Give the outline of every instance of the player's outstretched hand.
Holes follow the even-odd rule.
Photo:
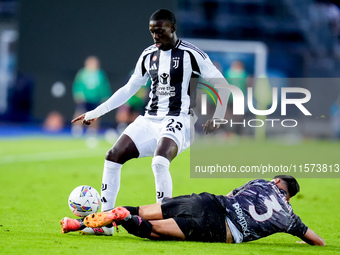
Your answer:
[[[91,119],[89,120],[85,120],[85,114],[83,114],[75,118],[70,122],[73,123],[74,123],[78,121],[82,121],[82,124],[85,125],[89,125],[94,121],[98,119],[98,118]]]
[[[203,130],[205,133],[206,134],[210,133],[214,131],[219,128],[220,125],[219,124],[215,124],[214,126],[214,121],[211,119],[209,120],[204,124],[202,125],[203,129]]]

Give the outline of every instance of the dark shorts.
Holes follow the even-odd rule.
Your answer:
[[[191,241],[212,242],[226,242],[225,210],[220,203],[215,197],[214,195],[208,193],[194,194],[170,198],[165,198],[161,205],[163,216],[164,219],[173,218],[176,222],[184,234],[187,240]]]

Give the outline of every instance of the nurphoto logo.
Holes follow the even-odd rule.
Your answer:
[[[252,87],[247,88],[247,96],[246,99],[241,89],[234,85],[227,84],[229,85],[216,85],[215,88],[223,88],[227,87],[233,96],[233,115],[245,115],[245,102],[246,100],[249,111],[255,115],[260,116],[267,116],[272,114],[278,109],[278,88],[274,87],[272,89],[271,104],[270,108],[266,107],[263,109],[256,109],[254,105],[253,95],[254,95]],[[310,101],[311,97],[310,91],[304,88],[294,87],[282,87],[281,90],[280,106],[281,110],[281,116],[287,116],[287,105],[294,105],[306,116],[310,116],[312,115],[304,105],[306,103]],[[294,119],[256,119],[251,119],[247,121],[244,119],[243,121],[233,122],[233,120],[219,119],[214,119],[214,125],[228,124],[232,125],[239,125],[253,127],[262,127],[266,123],[274,127],[275,123],[280,123],[284,127],[294,127],[298,125],[298,121]],[[207,115],[207,103],[206,94],[201,94],[201,115]],[[289,97],[289,95],[294,95],[294,97]],[[223,103],[219,99],[221,106]]]

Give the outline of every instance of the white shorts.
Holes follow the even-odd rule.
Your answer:
[[[123,133],[124,134],[129,136],[135,144],[139,152],[139,157],[144,157],[153,156],[158,143],[162,137],[166,137],[172,139],[177,144],[178,148],[178,154],[188,148],[193,140],[193,134],[191,135],[190,128],[190,124],[191,118],[189,114],[185,116],[168,116],[164,117],[142,116],[138,116],[135,121],[128,126]]]

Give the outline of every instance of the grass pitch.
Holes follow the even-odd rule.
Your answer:
[[[60,234],[59,220],[66,216],[73,217],[67,205],[68,194],[77,186],[87,184],[100,190],[104,157],[111,144],[103,141],[94,149],[87,148],[83,139],[32,137],[22,139],[0,140],[0,254],[177,254],[279,254],[340,254],[340,199],[339,195],[340,179],[307,178],[299,179],[301,191],[291,202],[295,211],[305,223],[325,240],[326,247],[314,247],[304,244],[296,244],[298,238],[285,234],[277,234],[250,243],[234,244],[206,243],[165,241],[152,241],[131,236],[122,228],[111,237],[95,236],[83,236],[76,233]],[[155,203],[154,177],[151,168],[151,158],[131,160],[123,167],[121,187],[116,205],[138,205]],[[174,186],[173,196],[207,191],[217,194],[226,194],[232,189],[241,185],[250,179],[204,179],[190,179],[189,162],[189,151],[186,151],[173,161],[171,168]],[[325,155],[325,158],[339,158],[340,149],[331,142],[324,141],[299,144],[301,150],[308,149],[320,158],[320,153]],[[251,140],[234,146],[247,155]],[[269,142],[264,145],[258,144],[258,149],[264,148],[270,152],[273,148]],[[244,157],[244,164],[252,164],[252,158]]]

